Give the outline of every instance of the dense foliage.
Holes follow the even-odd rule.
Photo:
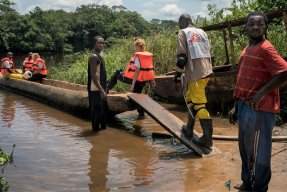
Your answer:
[[[0,50],[5,51],[10,50],[14,52],[25,52],[29,51],[40,52],[42,51],[49,52],[65,53],[78,51],[82,51],[86,48],[92,48],[92,40],[95,35],[101,35],[108,40],[109,45],[116,43],[119,38],[144,35],[149,34],[154,30],[173,27],[177,22],[166,20],[153,20],[149,22],[143,19],[138,13],[129,11],[124,6],[116,6],[110,7],[91,4],[78,6],[75,12],[68,12],[61,10],[51,10],[43,11],[40,7],[36,7],[27,14],[21,15],[11,8],[15,4],[8,0],[0,0]]]
[[[107,65],[109,77],[117,68],[124,68],[131,57],[134,50],[133,45],[134,38],[139,36],[145,39],[147,43],[147,50],[154,53],[156,73],[163,74],[172,70],[175,64],[176,34],[177,30],[177,22],[171,21],[154,19],[150,21],[144,20],[138,13],[129,11],[124,6],[115,6],[111,7],[95,5],[95,4],[82,5],[77,8],[75,12],[66,12],[62,10],[49,10],[45,11],[38,7],[34,8],[29,14],[21,15],[11,8],[14,3],[8,0],[0,0],[0,50],[25,51],[46,51],[62,53],[79,52],[70,56],[66,56],[65,63],[61,64],[62,68],[51,68],[49,77],[84,84],[87,82],[87,60],[89,53],[88,49],[92,48],[92,40],[95,35],[101,35],[107,40],[107,48],[104,53]],[[287,8],[287,1],[277,0],[232,0],[231,6],[226,8],[218,9],[215,4],[208,4],[209,18],[199,16],[193,19],[196,26],[204,26],[246,17],[253,10],[260,10],[268,12],[284,8]],[[267,35],[268,39],[272,42],[282,56],[287,57],[286,49],[287,45],[284,23],[282,18],[270,21]],[[223,35],[221,31],[208,31],[210,42],[212,55],[215,60],[215,65],[221,65],[226,63]],[[240,26],[232,28],[232,33],[234,40],[235,58],[238,58],[242,48],[246,46],[247,42],[247,37],[243,26]],[[284,106],[284,102],[287,98],[286,94],[282,95],[283,101],[281,112],[282,117],[287,116],[286,105]],[[126,86],[120,85],[116,90],[125,90]],[[230,48],[229,51],[229,61],[231,61]],[[231,45],[228,39],[227,44]]]
[[[1,169],[1,173],[5,172],[4,171],[4,169],[8,163],[13,163],[13,155],[14,149],[16,145],[14,143],[13,148],[13,149],[11,153],[12,154],[9,154],[3,150],[2,149],[0,146],[0,167],[4,167]],[[5,179],[4,177],[0,176],[0,192],[4,192],[8,191],[10,187],[8,183]]]

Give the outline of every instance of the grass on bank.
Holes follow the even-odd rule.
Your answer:
[[[147,46],[147,51],[154,53],[155,71],[157,75],[166,73],[173,70],[176,62],[176,55],[177,33],[178,29],[172,29],[170,30],[162,31],[151,35],[142,37],[145,39]],[[90,52],[86,51],[65,56],[65,62],[61,64],[59,68],[52,67],[49,71],[49,78],[67,81],[87,85],[87,63]],[[134,48],[133,43],[136,37],[129,37],[131,38],[118,39],[115,44],[104,51],[103,56],[105,58],[108,77],[110,77],[116,69],[124,69],[134,53]],[[278,24],[270,24],[268,29],[267,36],[268,40],[272,43],[283,57],[287,57],[287,45],[285,28],[283,21]],[[211,53],[215,60],[215,65],[223,65],[226,61],[224,45],[224,41],[222,35],[222,31],[212,31],[208,32],[211,48]],[[242,50],[247,44],[248,41],[244,26],[240,26],[232,28],[233,34],[236,63]],[[287,93],[281,94],[281,110],[277,119],[280,121],[287,121]],[[129,90],[126,84],[119,82],[117,86],[113,89],[120,92]],[[227,45],[228,45],[229,61],[231,61],[230,42],[228,38]]]

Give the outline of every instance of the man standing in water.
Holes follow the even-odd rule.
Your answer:
[[[105,42],[103,37],[99,36],[94,36],[94,47],[91,55],[88,60],[88,85],[89,105],[91,114],[91,118],[92,126],[93,131],[98,131],[106,128],[107,112],[108,107],[107,104],[107,94],[106,90],[107,78],[105,64],[104,60],[100,54],[105,46]]]
[[[272,44],[263,37],[267,29],[268,20],[265,14],[259,11],[254,11],[247,16],[245,23],[245,27],[249,40],[248,46],[243,49],[239,61],[239,66],[236,84],[233,95],[236,101],[236,107],[230,111],[231,118],[238,110],[239,144],[239,149],[242,162],[241,178],[243,183],[234,187],[240,190],[267,192],[268,186],[271,177],[271,160],[272,138],[272,131],[275,121],[275,113],[279,112],[280,107],[279,98],[279,87],[287,83],[287,63],[278,53]],[[232,119],[230,118],[232,124]]]
[[[180,30],[178,34],[177,56],[177,60],[176,73],[174,79],[175,83],[188,83],[188,90],[185,96],[186,101],[189,109],[188,122],[186,126],[183,126],[182,131],[186,136],[192,139],[195,144],[206,147],[211,147],[213,143],[212,140],[212,135],[213,129],[212,120],[209,113],[206,108],[207,99],[205,93],[205,87],[209,80],[209,76],[213,73],[212,68],[210,51],[208,38],[206,33],[202,30],[194,27],[190,15],[186,14],[182,14],[179,19],[179,26]],[[194,125],[195,121],[195,117],[199,118],[201,126],[203,130],[203,136],[199,138],[193,134]],[[186,82],[181,82],[181,76],[184,71]]]

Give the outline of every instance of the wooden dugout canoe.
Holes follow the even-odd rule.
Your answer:
[[[225,106],[230,106],[234,104],[233,96],[233,90],[235,86],[237,73],[236,69],[237,65],[224,65],[226,66],[214,67],[213,70],[214,74],[210,78],[205,90],[206,91],[206,95],[208,102],[208,108],[215,111],[219,111]],[[155,80],[157,85],[154,91],[155,95],[157,95],[162,98],[166,99],[174,103],[185,104],[182,92],[175,89],[173,78],[174,77],[173,73],[168,73],[167,75],[157,76]]]
[[[0,87],[31,98],[47,104],[70,113],[76,114],[83,117],[89,118],[89,110],[88,93],[85,85],[76,84],[57,80],[43,79],[42,84],[25,80],[19,79],[8,79],[0,78]],[[109,110],[110,114],[116,114],[127,111],[133,109],[132,105],[129,100],[126,94],[116,93],[108,94],[108,102]]]

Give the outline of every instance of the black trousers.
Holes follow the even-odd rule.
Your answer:
[[[30,78],[27,80],[32,81],[37,81],[41,80],[47,76],[45,75],[40,74],[36,74],[34,75]]]
[[[134,88],[134,91],[132,92],[137,93],[142,93],[142,91],[146,83],[147,82],[142,82],[136,81]],[[144,111],[142,107],[138,105],[136,107],[139,114],[139,116],[144,116]]]
[[[92,127],[93,131],[98,131],[101,129],[105,129],[106,127],[107,118],[108,108],[107,102],[101,99],[100,92],[98,91],[90,91],[88,92],[89,98],[89,103],[91,118]]]

